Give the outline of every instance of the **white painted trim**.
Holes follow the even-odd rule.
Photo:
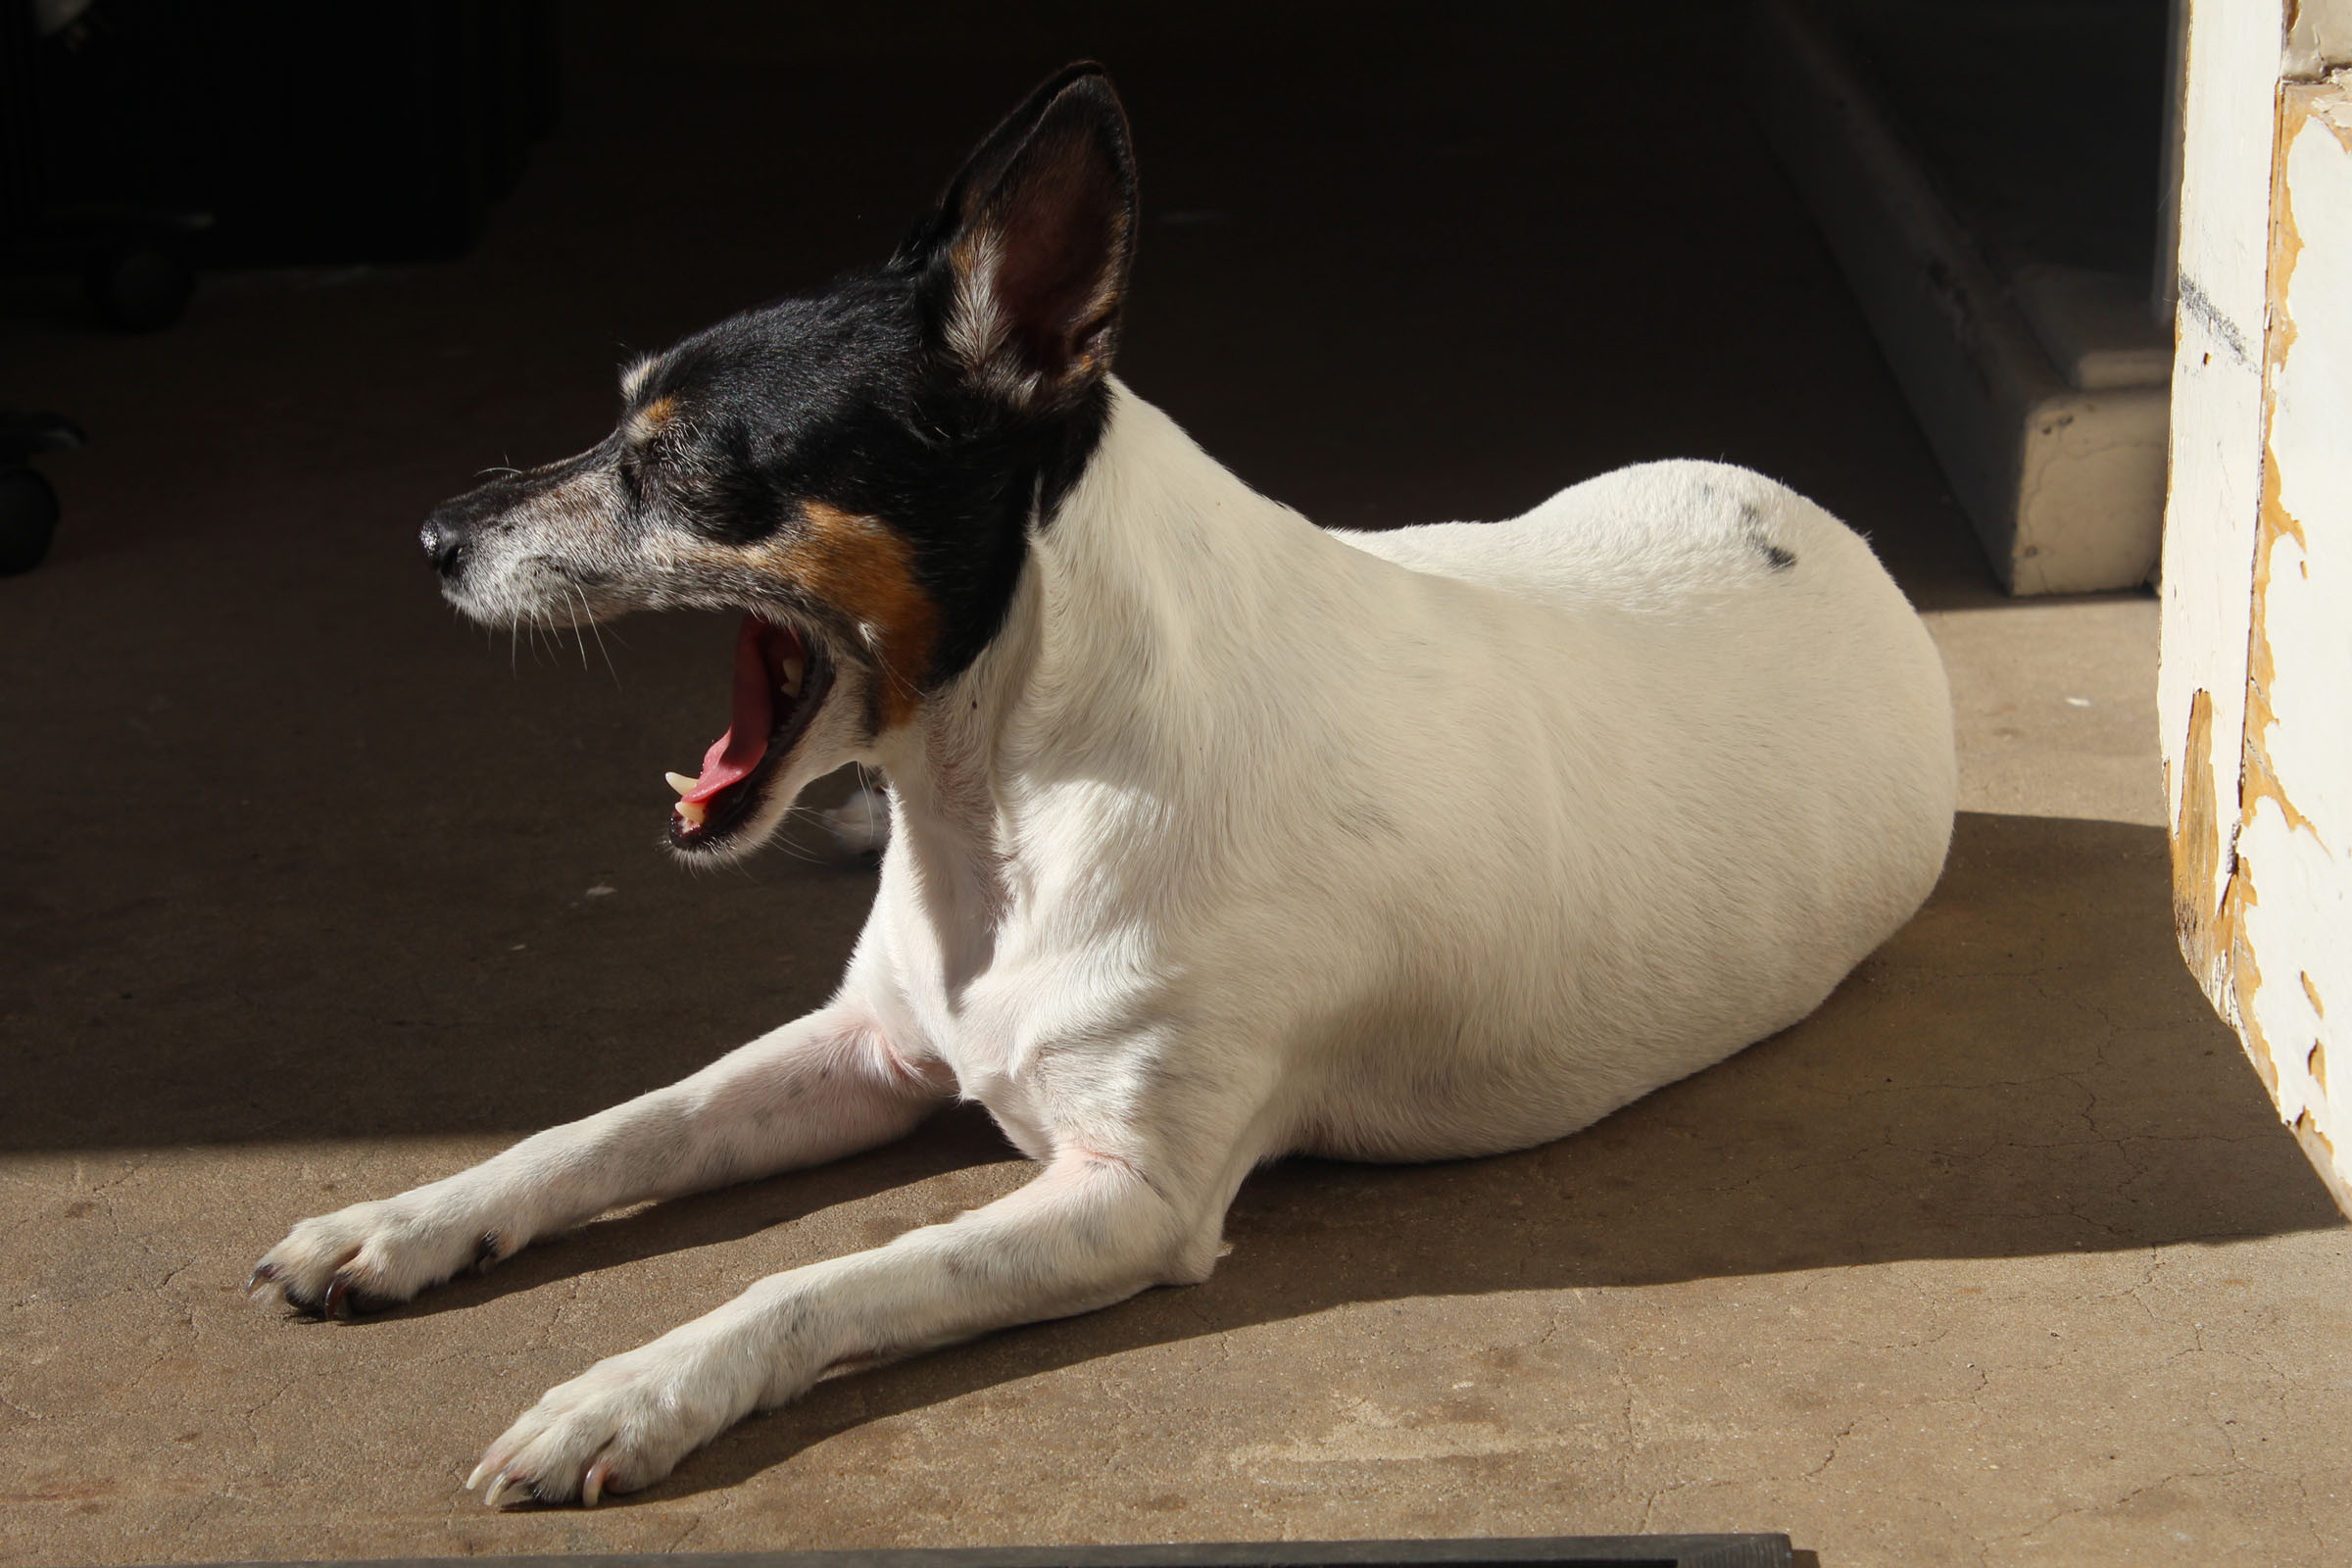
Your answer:
[[[2176,912],[2184,957],[2220,1012],[2232,1023],[2279,1110],[2349,1213],[2352,1209],[2352,1134],[2328,1090],[2328,1002],[2352,1016],[2352,709],[2344,698],[2352,658],[2352,85],[2282,80],[2283,18],[2272,7],[2205,0],[2191,7],[2174,435],[2167,524],[2159,704],[2173,838]]]

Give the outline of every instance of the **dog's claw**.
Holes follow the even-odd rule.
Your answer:
[[[330,1280],[319,1310],[323,1317],[349,1321],[353,1314],[350,1298],[353,1281],[346,1275],[338,1273]]]
[[[537,1503],[592,1506],[657,1483],[721,1423],[706,1425],[679,1380],[677,1359],[664,1348],[645,1348],[607,1359],[569,1382],[552,1389],[484,1450],[471,1481],[489,1480],[485,1503],[510,1505],[524,1494]]]
[[[265,1261],[255,1266],[245,1288],[245,1293],[249,1298],[258,1293],[264,1286],[274,1283],[278,1278],[278,1270],[275,1264]]]
[[[485,1274],[505,1258],[501,1236],[493,1230],[484,1233],[477,1239],[474,1271],[478,1274]]]

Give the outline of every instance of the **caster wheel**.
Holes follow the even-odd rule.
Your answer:
[[[85,276],[85,292],[104,319],[121,330],[152,333],[169,327],[180,318],[192,295],[196,279],[188,267],[174,257],[161,250],[143,248],[116,252],[93,264]]]
[[[55,492],[43,476],[28,468],[0,469],[0,574],[16,574],[29,570],[40,563],[50,547],[60,511]]]

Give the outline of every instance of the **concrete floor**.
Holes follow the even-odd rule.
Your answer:
[[[459,266],[218,279],[169,335],[96,336],[48,284],[0,292],[7,397],[74,412],[94,445],[49,466],[70,512],[52,562],[0,587],[0,1562],[41,1564],[548,1551],[1784,1529],[1827,1565],[2352,1561],[2352,1238],[2175,955],[2153,734],[2154,604],[2142,598],[2021,607],[2000,601],[1822,249],[1736,104],[1629,20],[1557,40],[1373,37],[1205,62],[1175,42],[792,65],[752,39],[646,45],[578,24],[569,117],[475,256]],[[1870,531],[1934,624],[1953,672],[1966,776],[1951,869],[1929,908],[1806,1023],[1560,1144],[1494,1160],[1402,1169],[1288,1163],[1244,1188],[1212,1281],[848,1378],[728,1435],[647,1494],[597,1510],[485,1514],[458,1486],[481,1446],[545,1387],[703,1310],[765,1272],[873,1243],[1009,1190],[1025,1172],[980,1117],[950,1113],[904,1145],[830,1168],[613,1217],[380,1320],[318,1326],[248,1306],[244,1273],[292,1219],[439,1175],[529,1130],[672,1078],[825,995],[873,887],[808,834],[740,874],[684,876],[657,851],[664,768],[692,759],[723,720],[727,627],[692,618],[622,625],[609,652],[487,643],[441,609],[412,538],[424,510],[486,464],[556,457],[602,433],[616,361],[746,301],[878,254],[989,119],[1063,53],[1110,53],[1138,126],[1150,213],[1124,371],[1256,483],[1335,524],[1504,514],[1610,465],[1673,452],[1731,458],[1787,477]]]

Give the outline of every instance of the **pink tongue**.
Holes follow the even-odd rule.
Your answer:
[[[775,632],[757,616],[747,615],[742,622],[735,650],[731,722],[728,731],[707,751],[696,786],[681,798],[687,802],[703,803],[749,775],[763,757],[773,725],[772,680],[766,657],[766,643]]]

